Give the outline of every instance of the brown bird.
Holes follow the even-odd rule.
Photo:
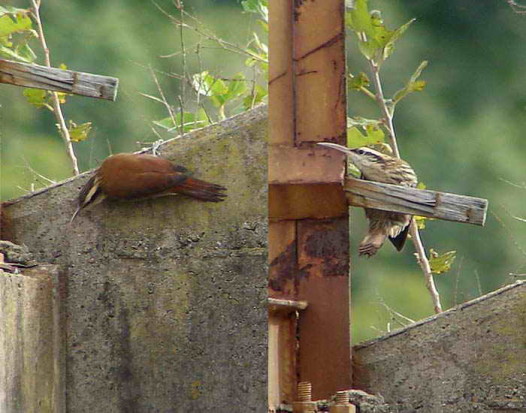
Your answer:
[[[362,179],[378,182],[412,187],[416,187],[417,181],[416,174],[409,164],[403,160],[385,154],[366,147],[352,149],[339,145],[325,142],[318,144],[345,152],[361,173]],[[388,238],[398,251],[401,251],[405,243],[412,219],[411,215],[402,214],[374,209],[365,208],[365,213],[369,223],[369,230],[359,247],[359,255],[373,256]]]
[[[78,197],[78,207],[70,221],[72,221],[83,208],[101,203],[104,199],[113,200],[133,200],[181,194],[203,201],[214,202],[223,201],[226,196],[225,187],[190,177],[190,173],[186,168],[176,165],[165,159],[147,154],[135,154],[124,153],[107,157],[86,184],[82,187]]]

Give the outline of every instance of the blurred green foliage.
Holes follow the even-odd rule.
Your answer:
[[[395,120],[402,157],[410,162],[427,188],[489,198],[490,210],[485,228],[439,221],[426,221],[423,242],[439,251],[457,250],[451,270],[435,277],[445,309],[513,281],[508,273],[526,273],[526,223],[513,217],[526,218],[525,128],[526,124],[526,17],[514,13],[505,2],[396,0],[370,0],[371,6],[380,10],[386,21],[396,27],[417,18],[396,45],[396,51],[382,67],[382,77],[386,95],[390,96],[407,85],[408,76],[426,59],[429,63],[421,77],[426,83],[425,90],[400,103]],[[158,139],[152,128],[163,136],[175,133],[164,104],[140,95],[160,96],[152,71],[170,104],[178,108],[180,95],[194,111],[196,94],[188,84],[183,88],[177,76],[207,73],[227,83],[239,72],[252,81],[256,70],[247,64],[247,56],[227,49],[190,30],[184,31],[185,63],[181,57],[181,30],[152,3],[136,0],[90,1],[72,0],[68,1],[44,0],[41,11],[53,65],[64,63],[71,69],[120,78],[119,95],[116,103],[71,96],[64,108],[67,117],[80,125],[91,122],[90,138],[75,144],[82,170],[93,168],[111,152],[133,151],[142,146],[136,142],[150,142]],[[432,314],[432,305],[410,245],[399,255],[387,244],[373,260],[358,259],[356,248],[366,228],[362,210],[352,209],[352,301],[354,342],[368,339],[409,322],[403,316],[415,320]],[[29,106],[21,88],[0,84],[1,199],[9,199],[23,194],[33,186],[48,185],[34,172],[56,181],[67,178],[70,170],[52,113]],[[257,43],[266,31],[254,13],[244,11],[237,0],[185,0],[186,11],[197,17],[208,31],[233,44],[254,48],[255,53],[266,53]],[[374,119],[380,115],[375,102],[359,93],[351,93],[348,98],[349,114]],[[354,75],[368,70],[355,45],[348,45],[348,67]],[[193,118],[179,115],[176,124],[208,121],[197,109]],[[170,0],[158,1],[161,8],[178,19],[178,12]],[[252,85],[264,95],[262,88],[266,79],[259,73]],[[244,109],[242,101],[237,107],[226,108],[225,117]],[[26,0],[8,1],[11,6],[29,7]],[[353,85],[356,89],[368,82],[363,76]],[[373,139],[375,126],[369,126]]]

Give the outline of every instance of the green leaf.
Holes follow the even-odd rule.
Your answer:
[[[208,71],[204,71],[193,75],[192,80],[192,84],[195,90],[200,94],[207,96],[212,96],[214,92],[212,90],[213,85],[216,83],[216,79],[211,75],[210,75]]]
[[[353,30],[358,33],[364,33],[368,36],[372,36],[374,34],[374,30],[372,22],[371,17],[368,10],[367,0],[355,0],[353,9],[347,11],[345,18],[347,26]]]
[[[422,71],[427,67],[428,63],[427,61],[423,61],[418,67],[415,71],[406,85],[401,89],[394,94],[393,98],[393,102],[395,105],[408,95],[414,92],[422,91],[427,83],[422,80],[417,80],[421,75]]]
[[[247,85],[246,80],[244,75],[238,72],[232,79],[227,81],[227,91],[224,97],[227,102],[244,94],[247,89]]]
[[[354,76],[351,75],[351,80],[349,83],[349,87],[356,90],[360,90],[363,87],[367,87],[370,85],[370,81],[368,77],[364,72],[360,72],[358,75]]]
[[[27,43],[32,38],[37,36],[36,32],[32,29],[32,23],[29,10],[6,6],[0,7],[0,56],[29,63],[35,60],[35,55]],[[18,33],[23,35],[17,39],[17,43],[12,41],[12,36]]]
[[[77,125],[74,121],[69,120],[68,129],[71,141],[75,142],[79,142],[83,141],[87,139],[92,127],[92,123],[88,122]]]
[[[252,92],[243,99],[243,109],[248,110],[259,104],[263,102],[264,98],[268,95],[268,90],[260,85],[256,85],[253,92]]]
[[[0,37],[6,37],[11,35],[15,33],[27,32],[32,30],[32,22],[28,14],[24,13],[18,13],[13,15],[9,14],[5,14],[0,17]]]
[[[44,90],[31,88],[24,88],[23,94],[26,98],[29,103],[34,106],[38,108],[45,107],[49,105],[48,93]]]
[[[367,41],[359,41],[358,46],[361,53],[368,59],[376,60],[376,55],[379,49],[380,49],[380,45],[374,40],[369,40]]]
[[[28,9],[24,9],[18,8],[11,6],[0,6],[0,17],[6,14],[16,15],[17,14],[28,14],[30,11]]]
[[[69,94],[62,92],[56,92],[58,97],[59,101],[60,104],[64,104],[66,103],[66,99]]]
[[[381,121],[374,119],[368,119],[361,117],[356,116],[358,117],[348,117],[347,120],[347,127],[358,126],[364,127],[369,126],[373,126],[378,128],[381,124]]]
[[[244,11],[257,14],[266,22],[268,22],[268,0],[243,0],[241,3]]]
[[[31,63],[33,59],[31,59],[31,60],[24,56],[20,55],[17,51],[12,49],[8,46],[0,45],[0,56],[8,58],[15,60],[18,60],[27,63]]]
[[[378,144],[383,142],[385,137],[383,130],[376,126],[372,125],[368,125],[364,127],[366,128],[361,127],[361,128],[354,126],[347,130],[347,147],[354,148],[371,145]]]
[[[416,19],[411,19],[411,20],[397,29],[392,32],[384,48],[383,59],[386,60],[392,53],[394,49],[394,46],[396,42],[405,32],[409,27]]]
[[[204,110],[201,108],[197,111],[197,115],[195,112],[184,112],[181,116],[180,112],[175,115],[175,125],[172,118],[168,117],[157,121],[153,121],[153,123],[169,131],[179,131],[182,126],[183,132],[187,132],[197,128],[203,127],[209,125],[209,121]]]
[[[422,230],[426,228],[426,223],[427,217],[419,216],[413,216],[413,218],[419,230]]]
[[[443,253],[445,254],[440,255],[432,249],[430,249],[430,257],[429,261],[432,273],[437,274],[441,274],[450,270],[451,266],[454,261],[456,257],[456,251],[451,251]]]

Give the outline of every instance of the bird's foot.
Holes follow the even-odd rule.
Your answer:
[[[159,148],[161,147],[164,142],[163,138],[158,140],[152,143],[151,151],[154,156],[159,156],[160,154]]]

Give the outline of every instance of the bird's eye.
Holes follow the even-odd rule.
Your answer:
[[[365,152],[363,150],[359,149],[356,151],[356,152],[361,155],[363,155]]]

